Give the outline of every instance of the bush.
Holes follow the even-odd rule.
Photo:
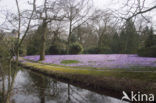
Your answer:
[[[112,50],[108,47],[101,47],[103,48],[99,48],[99,54],[111,54],[112,52]]]
[[[83,49],[82,45],[78,43],[72,43],[74,44],[70,44],[69,47],[69,53],[72,54],[78,54],[82,53]]]
[[[20,48],[19,51],[19,55],[22,56],[26,56],[27,52],[26,48]]]
[[[99,52],[99,51],[98,47],[92,47],[87,49],[83,52],[86,54],[98,54]]]
[[[146,48],[142,48],[138,50],[138,54],[139,56],[150,57],[156,57],[156,45]]]
[[[27,46],[26,51],[27,55],[35,55],[39,54],[39,50],[36,45],[34,48],[34,45],[29,44],[31,45]]]
[[[112,50],[109,48],[104,47],[100,48],[96,47],[91,47],[93,48],[90,48],[84,51],[85,54],[112,54]]]
[[[64,44],[60,43],[56,43],[52,45],[51,45],[47,52],[49,54],[66,54],[66,49]]]
[[[26,56],[27,54],[27,49],[25,44],[22,44],[19,49],[19,55],[22,56]]]

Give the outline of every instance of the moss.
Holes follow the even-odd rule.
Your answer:
[[[61,64],[71,64],[80,63],[80,61],[76,60],[63,60],[62,59]]]

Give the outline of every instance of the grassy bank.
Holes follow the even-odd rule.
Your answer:
[[[152,93],[156,94],[156,71],[155,73],[156,68],[139,68],[137,71],[136,68],[127,69],[104,69],[103,67],[103,70],[96,68],[91,68],[87,67],[87,68],[74,67],[70,67],[62,66],[51,64],[51,65],[34,62],[23,62],[20,64],[24,67],[40,72],[44,73],[44,74],[52,76],[59,79],[65,80],[71,83],[79,84],[83,87],[86,87],[97,91],[98,92],[102,93],[106,91],[104,90],[107,90],[120,93],[121,94],[117,94],[120,98],[122,94],[122,91],[128,91],[126,92],[135,91],[140,91],[144,93]]]
[[[98,70],[98,68],[94,69],[89,69],[89,67],[83,67],[83,69],[77,69],[82,67],[74,67],[54,65],[43,64],[39,63],[25,62],[26,63],[22,63],[26,66],[35,68],[42,71],[52,72],[63,73],[75,74],[86,75],[90,75],[98,77],[113,77],[121,79],[121,78],[134,79],[138,80],[151,81],[156,82],[156,71],[154,71],[154,69],[156,70],[156,68],[138,68],[138,70],[135,69],[137,68],[132,68],[125,70],[127,69],[113,69],[109,70],[109,69]]]

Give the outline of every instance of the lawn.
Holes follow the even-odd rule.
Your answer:
[[[63,60],[62,59],[61,64],[70,64],[81,63],[77,60]]]

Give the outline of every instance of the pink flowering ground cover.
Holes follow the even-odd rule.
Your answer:
[[[41,61],[44,63],[55,64],[69,66],[81,66],[89,67],[106,68],[122,68],[139,67],[156,67],[156,58],[146,57],[140,57],[134,54],[102,54],[83,54],[79,55],[46,55],[44,61]],[[34,61],[38,61],[39,60],[39,56],[37,55],[35,56],[26,56],[23,58]],[[65,64],[60,63],[64,60],[75,60],[79,61],[79,63]]]

